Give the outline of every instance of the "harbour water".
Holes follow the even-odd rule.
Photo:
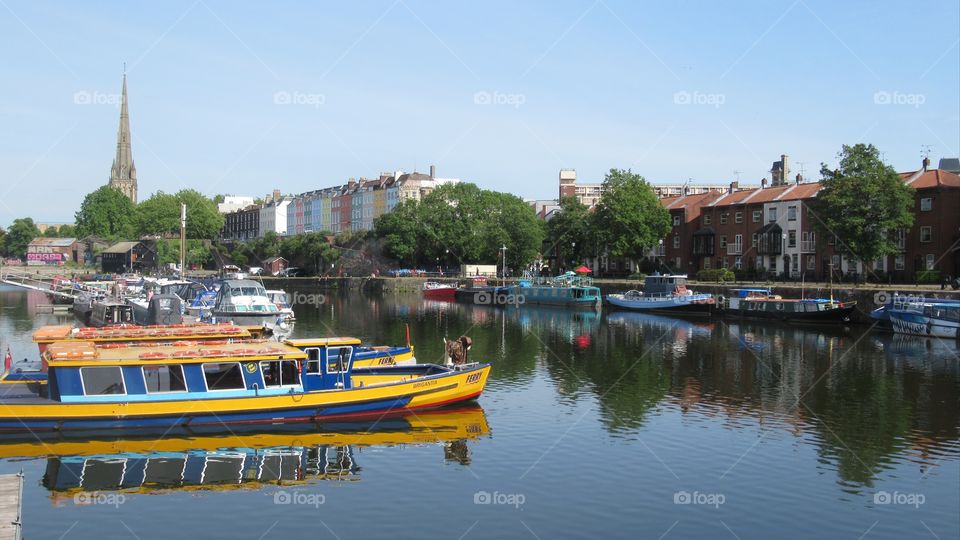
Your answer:
[[[957,342],[887,335],[856,327],[849,330],[724,321],[696,322],[633,313],[580,311],[528,306],[497,308],[424,300],[415,293],[377,296],[346,292],[324,296],[295,293],[296,336],[349,335],[380,344],[404,342],[407,324],[420,362],[440,362],[444,337],[472,336],[471,360],[494,362],[491,380],[477,408],[385,421],[381,425],[338,424],[303,432],[172,434],[162,439],[120,440],[110,436],[88,445],[53,439],[0,446],[0,474],[24,471],[23,518],[27,538],[156,538],[179,537],[254,538],[773,538],[960,538],[960,349]],[[0,340],[11,345],[16,361],[37,356],[29,334],[37,326],[71,320],[65,315],[38,312],[37,305],[49,303],[42,295],[4,288],[0,290]]]

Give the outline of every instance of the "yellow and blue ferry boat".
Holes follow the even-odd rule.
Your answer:
[[[346,418],[398,414],[471,400],[481,395],[490,372],[490,364],[472,364],[450,367],[431,364],[395,365],[361,368],[354,366],[361,353],[353,343],[300,348],[288,343],[228,343],[215,348],[197,348],[172,345],[114,348],[100,348],[89,342],[55,342],[47,346],[44,357],[48,369],[46,385],[31,381],[12,383],[0,401],[0,432],[154,428],[293,422],[315,422]]]

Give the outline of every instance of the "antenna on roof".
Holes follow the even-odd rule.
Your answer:
[[[740,173],[741,175],[742,171],[736,170],[734,170],[733,173],[737,182],[739,182],[740,178]]]
[[[931,152],[931,145],[923,144],[919,147],[921,147],[921,156],[924,158],[928,158]]]

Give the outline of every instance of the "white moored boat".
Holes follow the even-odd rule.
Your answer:
[[[622,294],[610,294],[606,296],[607,303],[617,307],[630,310],[670,314],[682,314],[700,316],[709,316],[715,303],[713,295],[704,293],[698,293],[688,290],[686,286],[687,275],[669,275],[653,274],[645,278],[643,291],[632,290]]]

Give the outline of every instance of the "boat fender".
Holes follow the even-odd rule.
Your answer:
[[[716,302],[719,306],[724,307],[726,306],[726,300],[725,296],[721,295],[719,295],[716,300]]]

